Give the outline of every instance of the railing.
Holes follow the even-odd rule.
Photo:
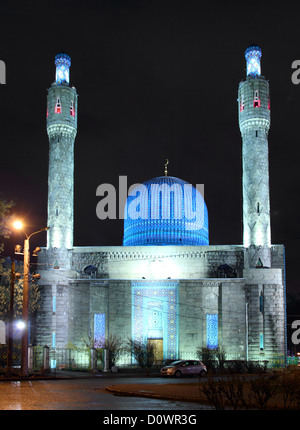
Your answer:
[[[12,354],[12,368],[19,368],[21,364],[21,344],[15,344],[13,345]],[[7,359],[8,349],[6,344],[0,344],[0,370],[6,370],[7,366]]]
[[[109,368],[105,363],[105,355],[102,350],[97,350],[86,347],[79,348],[74,346],[70,348],[50,348],[47,346],[32,346],[30,345],[28,349],[28,370],[33,373],[44,371],[68,370],[85,371],[101,371]],[[21,365],[21,344],[17,344],[13,346],[12,361],[12,370],[18,371]],[[133,362],[128,354],[123,354],[115,365],[119,368],[136,368],[137,365]],[[7,345],[0,345],[0,373],[6,372],[7,366]],[[281,355],[277,355],[268,360],[267,368],[276,368],[285,366],[285,358]],[[299,361],[298,357],[287,357],[287,365],[299,365]],[[226,360],[228,366],[234,362],[239,362],[241,365],[246,362],[240,360]],[[179,359],[198,359],[194,356],[188,357],[181,353]],[[165,360],[162,362],[157,362],[154,366],[158,368],[165,364]],[[255,364],[260,362],[251,362]]]
[[[54,369],[83,370],[87,371],[91,369],[91,349],[87,348],[75,348],[51,348],[49,352],[50,368]]]

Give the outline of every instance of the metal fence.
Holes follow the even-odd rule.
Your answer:
[[[18,368],[21,364],[21,344],[15,344],[13,345],[12,354],[12,367]],[[6,344],[0,344],[0,369],[6,369],[7,367],[7,360],[8,348]]]
[[[91,370],[92,366],[91,361],[91,349],[87,348],[51,348],[49,351],[49,363],[51,369],[63,369],[85,371]]]
[[[28,349],[28,367],[31,372],[38,372],[48,370],[65,370],[88,371],[100,371],[104,369],[107,365],[104,350],[99,350],[91,349],[87,347],[57,348],[50,348],[46,346],[32,346],[30,345]],[[267,368],[276,368],[285,367],[285,365],[299,365],[299,361],[298,357],[288,357],[286,362],[284,355],[278,355],[267,361]],[[21,365],[21,343],[13,344],[12,361],[12,369],[17,370]],[[128,354],[122,354],[115,366],[122,368],[137,366]],[[0,344],[0,373],[6,371],[7,367],[7,345]],[[156,363],[156,365],[162,365],[166,362]],[[190,359],[190,357],[184,357],[184,359]]]

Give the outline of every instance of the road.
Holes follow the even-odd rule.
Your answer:
[[[91,379],[55,380],[7,381],[0,382],[0,410],[176,410],[197,410],[201,409],[201,405],[195,403],[133,397],[116,396],[106,390],[105,387],[117,384],[125,384],[132,383],[137,384],[174,383],[179,383],[178,380],[166,380],[162,378],[128,377],[112,377],[106,376]],[[183,378],[182,383],[186,382]]]

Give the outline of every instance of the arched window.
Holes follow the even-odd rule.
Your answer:
[[[240,112],[242,112],[243,111],[245,106],[244,102],[244,98],[243,95],[240,101]]]
[[[61,113],[61,104],[60,99],[58,96],[57,99],[55,107],[55,113]]]
[[[259,94],[258,90],[255,90],[254,96],[253,107],[260,107],[260,101]]]
[[[83,270],[84,274],[86,274],[90,276],[95,277],[96,273],[97,273],[97,269],[96,267],[92,265],[90,265],[86,266]]]
[[[74,118],[75,116],[75,104],[73,100],[71,100],[70,107],[70,113]]]

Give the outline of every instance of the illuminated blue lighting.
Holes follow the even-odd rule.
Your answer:
[[[263,350],[264,348],[264,338],[263,333],[260,333],[260,350]]]
[[[218,348],[218,314],[208,314],[206,315],[207,329],[207,348],[211,349],[215,349]]]
[[[105,340],[105,316],[104,312],[99,314],[94,314],[94,343],[95,347],[101,348],[104,346]]]
[[[178,178],[167,176],[162,176],[150,180],[137,186],[129,195],[127,201],[125,211],[123,245],[128,246],[159,245],[190,245],[194,246],[203,245],[209,245],[208,220],[208,215],[207,208],[202,195],[199,190],[186,182]]]
[[[56,55],[55,59],[56,71],[56,84],[59,85],[66,83],[69,84],[69,71],[71,64],[71,59],[67,54],[61,53],[57,55]]]
[[[178,357],[178,322],[177,318],[178,312],[177,306],[178,300],[178,281],[132,281],[132,338],[140,342],[144,342],[152,338],[163,339],[163,354],[164,358],[175,359]]]
[[[247,76],[250,75],[254,77],[256,76],[260,76],[261,72],[261,68],[260,61],[262,54],[260,47],[256,46],[249,46],[245,52],[245,56],[247,64]]]

